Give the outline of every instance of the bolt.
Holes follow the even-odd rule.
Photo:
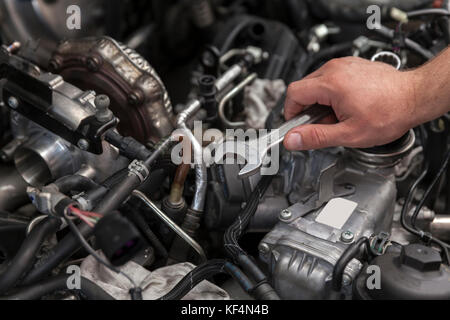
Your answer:
[[[114,115],[110,110],[109,108],[110,104],[110,100],[108,96],[106,95],[98,95],[95,99],[94,103],[97,109],[96,116],[97,120],[103,123],[106,122],[111,121],[109,120],[113,119]]]
[[[341,241],[345,243],[349,243],[353,242],[354,238],[354,234],[350,231],[346,231],[341,234]]]
[[[88,141],[84,139],[80,139],[77,144],[80,149],[84,151],[87,151],[89,148],[89,143]]]
[[[89,57],[86,62],[87,66],[90,71],[95,72],[99,70],[100,61],[99,58],[95,57]]]
[[[290,220],[292,217],[292,213],[288,210],[286,209],[281,212],[280,217],[281,219],[287,221],[285,220]]]
[[[134,106],[140,104],[141,100],[140,94],[137,92],[132,92],[128,97],[128,102],[132,105]]]
[[[259,252],[264,255],[269,253],[270,252],[270,248],[268,244],[264,243],[260,243],[260,245],[258,247]]]
[[[12,96],[8,98],[8,104],[11,108],[16,109],[19,107],[19,103],[18,99]]]

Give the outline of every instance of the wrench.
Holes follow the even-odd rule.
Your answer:
[[[292,119],[281,125],[278,129],[272,130],[268,133],[257,138],[251,139],[247,141],[226,141],[222,143],[216,148],[215,159],[216,163],[220,163],[226,155],[236,155],[248,163],[240,170],[238,177],[242,179],[257,174],[263,166],[265,159],[271,149],[281,143],[289,131],[301,125],[312,124],[317,122],[332,114],[333,114],[331,107],[319,105],[315,105],[310,107]]]

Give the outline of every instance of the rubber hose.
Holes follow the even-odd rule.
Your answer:
[[[0,276],[0,294],[7,292],[16,285],[16,284],[32,267],[36,259],[36,255],[41,246],[46,239],[57,232],[61,224],[61,220],[52,217],[48,217],[35,226],[22,244],[18,252],[12,260],[5,271]]]

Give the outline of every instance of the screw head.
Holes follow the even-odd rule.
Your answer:
[[[8,104],[11,108],[16,109],[19,107],[19,102],[17,98],[13,96],[12,96],[8,98]]]
[[[346,231],[341,234],[341,241],[345,243],[349,243],[353,242],[354,238],[354,234],[350,231]]]
[[[287,210],[283,210],[280,214],[280,218],[283,220],[288,220],[292,218],[292,214],[289,210],[285,209]]]
[[[80,139],[77,144],[77,145],[81,150],[86,151],[89,149],[89,145],[90,146],[88,141],[84,139]]]
[[[260,245],[258,247],[259,252],[264,255],[269,253],[270,251],[270,246],[269,248],[268,244],[264,243],[260,243]]]
[[[136,91],[129,94],[128,99],[129,104],[135,106],[140,104],[142,100],[142,98],[139,92]]]
[[[86,60],[86,64],[89,70],[93,72],[95,72],[99,70],[100,63],[101,63],[98,57],[92,56],[94,57],[90,57]]]

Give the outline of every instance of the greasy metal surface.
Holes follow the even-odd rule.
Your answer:
[[[119,129],[123,135],[129,135],[144,143],[150,140],[156,142],[170,134],[174,128],[171,103],[164,85],[155,71],[148,62],[133,50],[108,37],[100,37],[66,41],[61,44],[53,56],[50,63],[51,70],[60,74],[67,80],[81,88],[94,90],[99,94],[105,94],[109,96],[111,101],[111,109],[120,120]]]

